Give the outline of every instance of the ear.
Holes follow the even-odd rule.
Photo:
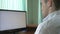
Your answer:
[[[53,6],[52,5],[52,0],[48,0],[47,5],[49,7]]]

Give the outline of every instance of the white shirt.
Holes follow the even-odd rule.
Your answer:
[[[60,33],[60,11],[56,11],[51,13],[45,18],[44,17],[43,23],[41,23],[39,24],[35,33],[36,34],[60,34],[59,31]]]

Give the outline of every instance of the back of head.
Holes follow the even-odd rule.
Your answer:
[[[59,10],[60,8],[60,0],[52,0],[55,6],[55,10]],[[45,0],[46,4],[48,1],[49,0]]]
[[[53,0],[55,7],[56,10],[59,10],[60,8],[60,0]]]

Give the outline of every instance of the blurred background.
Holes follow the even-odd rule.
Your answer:
[[[41,0],[0,0],[0,11],[1,9],[6,10],[12,10],[25,11],[26,13],[26,26],[29,31],[29,29],[32,30],[35,28],[34,32],[31,33],[34,33],[35,31],[37,26],[42,22],[42,17],[43,19],[42,14],[42,9],[41,4]],[[29,32],[28,32],[28,33],[32,34]],[[22,32],[21,34],[23,34]]]

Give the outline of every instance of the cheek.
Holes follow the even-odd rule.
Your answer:
[[[44,11],[45,12],[47,8],[45,4],[43,4],[42,7],[42,11]]]
[[[45,14],[46,10],[46,9],[45,5],[42,5],[42,13]]]
[[[48,10],[46,5],[42,5],[42,11],[43,17],[46,17],[48,14]]]

